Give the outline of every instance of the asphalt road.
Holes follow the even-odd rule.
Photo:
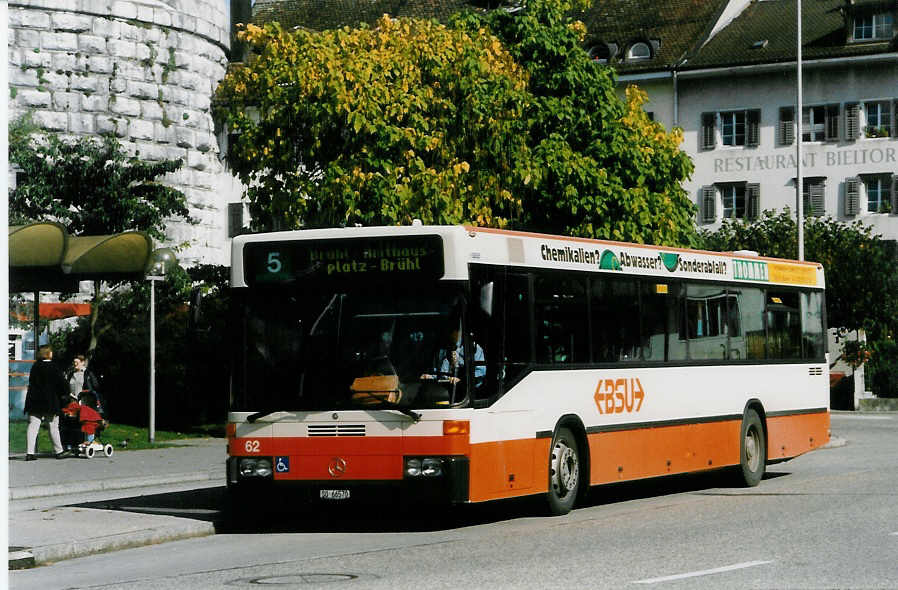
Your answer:
[[[312,588],[340,589],[523,588],[898,588],[898,414],[839,414],[833,415],[833,433],[849,442],[843,447],[820,450],[768,468],[768,475],[758,488],[731,488],[717,475],[678,477],[595,489],[588,504],[561,518],[534,516],[540,503],[515,501],[465,510],[437,521],[393,505],[368,513],[318,515],[313,518],[279,518],[283,506],[251,532],[224,534],[72,560],[48,566],[9,573],[11,589],[89,588],[101,589]],[[102,507],[214,518],[221,488],[103,501]]]

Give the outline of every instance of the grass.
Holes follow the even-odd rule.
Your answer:
[[[188,432],[175,432],[155,429],[154,444],[148,443],[148,428],[119,424],[110,424],[102,434],[102,442],[112,444],[117,452],[121,450],[135,450],[173,446],[173,442],[195,438],[214,436],[223,436],[224,429],[222,425],[206,425],[197,427]],[[9,426],[9,453],[24,453],[26,449],[26,438],[27,422],[21,421],[10,421]],[[37,441],[37,452],[52,452],[53,448],[46,425],[42,424]],[[123,446],[124,440],[128,443]]]

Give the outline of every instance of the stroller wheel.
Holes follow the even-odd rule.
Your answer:
[[[103,451],[106,457],[110,457],[113,455],[114,449],[112,445],[111,444],[107,444],[103,447]]]
[[[95,450],[92,445],[89,445],[85,447],[84,452],[86,457],[90,459],[93,458],[94,454],[95,454]]]

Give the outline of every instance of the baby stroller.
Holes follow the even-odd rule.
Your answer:
[[[63,412],[70,416],[76,416],[81,426],[80,430],[83,434],[82,442],[77,445],[77,455],[80,457],[93,458],[96,453],[102,453],[109,457],[113,456],[114,449],[112,445],[103,443],[100,436],[108,423],[97,410],[97,397],[91,392],[83,392],[79,402],[72,402]]]

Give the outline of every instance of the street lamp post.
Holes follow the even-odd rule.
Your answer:
[[[173,252],[167,248],[161,248],[153,251],[148,265],[146,278],[150,283],[150,358],[149,381],[149,416],[148,437],[149,443],[154,443],[155,439],[155,283],[164,279],[166,273],[177,261]]]
[[[803,187],[803,155],[802,151],[803,131],[803,91],[802,68],[802,0],[796,0],[797,6],[797,35],[796,48],[797,56],[796,112],[795,116],[796,124],[796,160],[797,164],[796,191],[796,197],[798,244],[798,259],[804,261],[804,214]]]

